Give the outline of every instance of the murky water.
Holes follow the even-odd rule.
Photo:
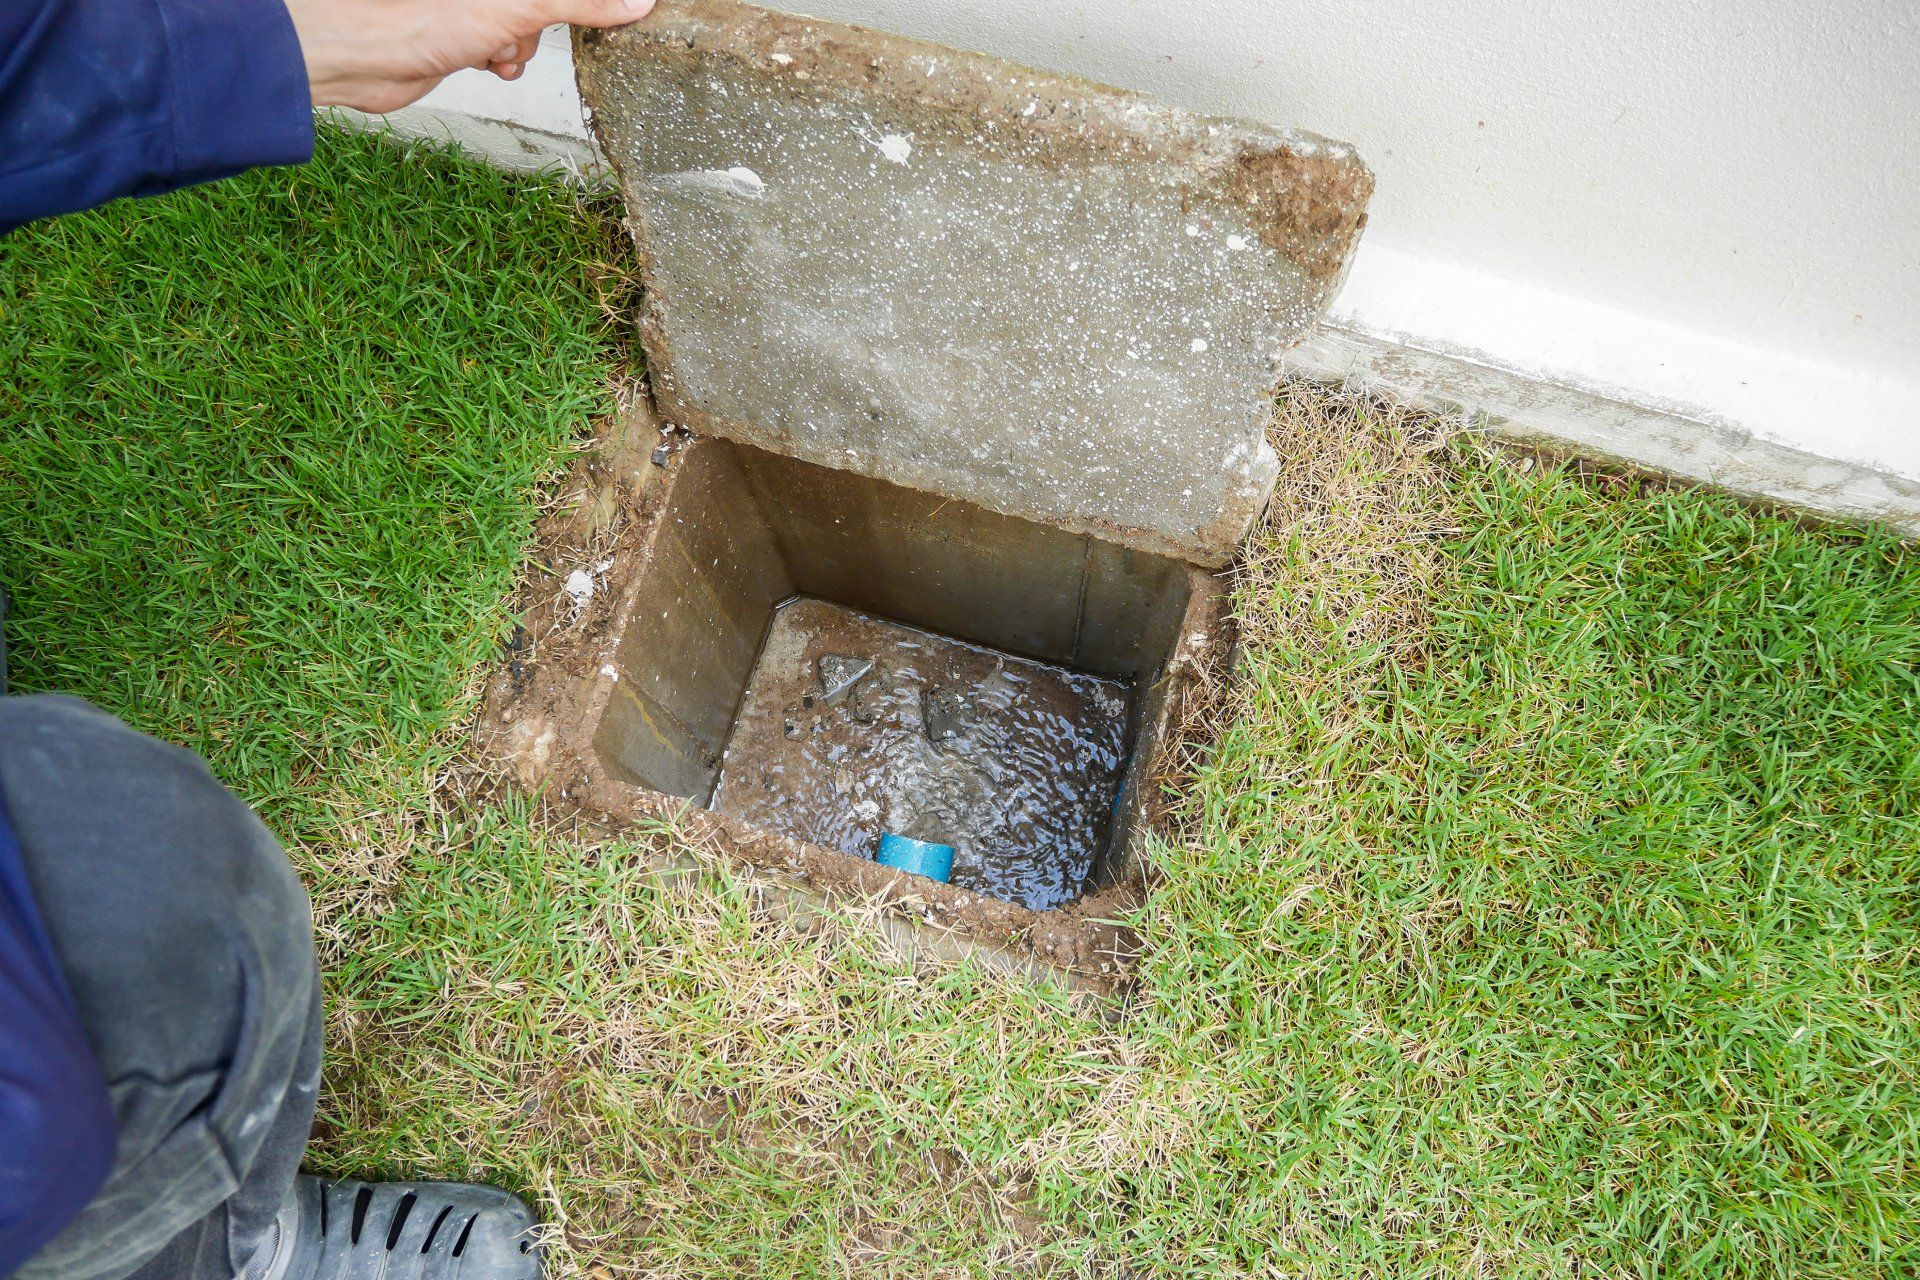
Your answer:
[[[882,620],[818,600],[799,597],[777,611],[724,756],[711,808],[854,856],[872,858],[883,832],[893,832],[955,846],[954,885],[1042,911],[1081,897],[1107,835],[1125,761],[1129,687],[1121,682],[1079,674]]]

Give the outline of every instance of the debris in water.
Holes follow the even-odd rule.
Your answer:
[[[1121,683],[1042,664],[803,597],[779,608],[757,660],[713,791],[712,810],[859,858],[868,858],[889,831],[957,849],[952,883],[965,891],[1046,911],[1084,894],[1112,826],[1113,801],[1127,759],[1129,689]],[[874,669],[831,708],[821,705],[821,658],[854,654],[873,657]]]
[[[823,655],[818,659],[817,668],[824,699],[829,704],[833,704],[852,689],[873,670],[874,661],[871,657],[858,658],[832,653]]]
[[[846,703],[845,710],[848,717],[855,724],[866,726],[876,723],[879,713],[868,698],[870,686],[862,685],[853,689]]]
[[[935,747],[944,749],[947,743],[964,734],[972,723],[972,709],[964,692],[951,688],[929,688],[922,693],[922,722],[924,735]]]

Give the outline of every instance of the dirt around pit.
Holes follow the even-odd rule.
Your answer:
[[[1061,909],[1041,911],[907,875],[610,777],[591,738],[620,642],[628,598],[649,567],[673,469],[684,451],[701,443],[663,428],[647,398],[639,394],[619,420],[608,422],[587,445],[539,524],[515,603],[521,624],[489,683],[474,737],[482,758],[512,784],[540,794],[560,815],[656,847],[662,869],[724,862],[749,875],[769,911],[804,917],[828,909],[866,911],[910,953],[948,964],[965,958],[1032,977],[1060,980],[1070,989],[1113,996],[1126,988],[1141,940],[1122,920],[1145,902],[1145,853],[1136,849],[1123,873]],[[1233,638],[1225,589],[1217,577],[1194,570],[1195,589],[1180,646],[1157,688],[1143,691],[1167,725],[1179,719],[1193,685],[1222,667]],[[1127,794],[1139,842],[1162,816],[1165,785],[1185,771],[1186,751],[1164,730],[1153,759],[1135,764]]]

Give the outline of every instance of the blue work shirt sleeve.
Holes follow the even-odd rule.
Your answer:
[[[314,126],[304,59],[283,0],[0,0],[0,232],[39,217],[88,208],[124,195],[152,195],[264,165],[302,163],[313,154]]]

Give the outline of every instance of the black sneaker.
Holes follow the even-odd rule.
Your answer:
[[[540,1248],[532,1236],[536,1218],[523,1200],[497,1188],[453,1183],[403,1183],[329,1182],[302,1174],[269,1234],[238,1280],[512,1280],[540,1280]]]

